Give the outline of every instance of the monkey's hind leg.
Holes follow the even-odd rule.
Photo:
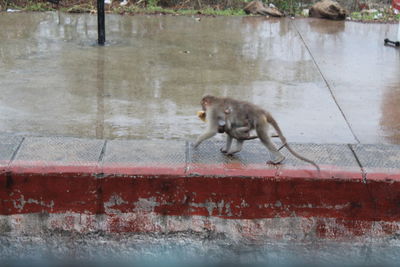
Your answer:
[[[276,148],[268,134],[266,129],[262,128],[259,126],[257,126],[256,129],[257,134],[261,141],[268,150],[272,156],[272,159],[266,163],[276,164],[280,164],[285,158],[285,156]]]

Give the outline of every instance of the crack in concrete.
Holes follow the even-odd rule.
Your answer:
[[[17,154],[21,147],[23,142],[24,142],[25,138],[26,137],[22,137],[22,138],[20,142],[13,153],[8,165],[10,166],[11,164],[14,160],[15,159]]]
[[[354,149],[351,144],[348,144],[348,146],[354,157],[357,163],[361,170],[363,182],[365,185],[367,182],[367,173],[361,162],[356,153]]]

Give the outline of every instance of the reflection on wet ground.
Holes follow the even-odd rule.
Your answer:
[[[316,29],[313,20],[309,23],[296,23],[298,28],[328,83],[331,87],[339,105],[343,111],[360,143],[393,143],[400,144],[400,117],[395,115],[399,112],[399,100],[396,105],[392,102],[400,99],[400,51],[383,45],[383,39],[387,36],[396,37],[397,24],[389,25],[373,24],[345,23],[345,27],[339,22],[322,21]],[[338,23],[338,32],[331,31],[334,23]],[[322,30],[327,24],[326,33]]]
[[[0,18],[0,132],[42,135],[59,135],[116,139],[194,139],[206,126],[195,116],[202,95],[209,93],[251,101],[273,112],[290,142],[342,143],[400,143],[400,118],[397,106],[400,100],[400,51],[382,45],[384,37],[395,36],[397,25],[349,23],[307,19],[293,20],[286,19],[276,20],[259,17],[231,17],[203,18],[199,21],[191,17],[155,16],[128,16],[108,15],[106,19],[108,47],[95,47],[97,31],[96,16],[49,13],[1,13]]]

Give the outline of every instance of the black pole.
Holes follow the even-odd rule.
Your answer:
[[[98,22],[98,44],[100,45],[104,45],[105,43],[105,17],[104,4],[104,0],[97,0],[97,4]]]

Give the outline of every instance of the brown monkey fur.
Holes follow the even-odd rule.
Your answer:
[[[280,164],[286,157],[276,148],[268,134],[268,128],[271,124],[276,131],[283,144],[281,148],[286,147],[290,153],[299,159],[307,162],[315,166],[319,173],[320,169],[315,162],[300,155],[289,146],[280,128],[275,120],[270,113],[259,107],[251,103],[243,101],[239,101],[231,98],[224,98],[207,95],[202,98],[200,103],[207,119],[207,130],[198,137],[194,145],[195,149],[203,141],[212,137],[217,134],[220,127],[219,122],[225,120],[224,130],[227,134],[227,139],[226,148],[220,150],[229,155],[241,151],[244,140],[253,139],[258,137],[272,155],[273,159],[268,163]],[[231,149],[232,139],[237,139],[237,149]],[[255,130],[258,136],[250,136],[249,133],[251,130]]]

